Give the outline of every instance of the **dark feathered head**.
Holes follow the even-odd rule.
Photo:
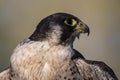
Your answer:
[[[74,16],[70,14],[64,13],[56,13],[54,14],[53,14],[43,19],[38,25],[35,31],[34,32],[29,38],[30,39],[34,41],[40,41],[47,40],[53,43],[57,44],[61,44],[65,45],[68,44],[73,43],[73,42],[76,36],[77,37],[78,37],[80,33],[88,33],[89,36],[89,30],[88,26],[81,21],[81,20]]]

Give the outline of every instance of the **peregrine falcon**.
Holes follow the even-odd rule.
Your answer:
[[[47,17],[42,20],[41,21],[36,28],[36,29],[32,35],[18,44],[18,45],[14,50],[12,56],[11,54],[10,63],[11,64],[9,68],[0,73],[0,80],[118,80],[112,69],[109,67],[103,62],[88,60],[84,58],[82,54],[75,49],[74,50],[73,43],[76,38],[79,38],[80,34],[85,33],[87,33],[89,35],[90,32],[89,27],[78,18],[73,15],[66,13],[56,13]]]

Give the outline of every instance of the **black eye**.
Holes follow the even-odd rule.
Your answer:
[[[70,26],[74,26],[78,23],[77,22],[75,19],[71,18],[67,18],[64,22],[65,24]]]
[[[72,23],[72,19],[67,19],[66,22],[71,25]]]

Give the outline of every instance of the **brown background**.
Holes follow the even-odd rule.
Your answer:
[[[12,52],[15,47],[19,42],[25,38],[27,38],[34,30],[39,21],[43,18],[53,13],[60,12],[65,12],[73,14],[79,17],[81,20],[89,25],[91,32],[90,36],[88,37],[85,35],[81,35],[81,36],[80,40],[76,40],[75,45],[75,46],[87,59],[103,61],[111,67],[119,78],[120,80],[120,0],[0,0],[0,70],[2,70],[7,67],[10,63],[9,59]]]

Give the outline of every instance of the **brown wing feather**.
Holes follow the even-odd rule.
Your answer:
[[[94,61],[86,60],[85,62],[89,64],[89,66],[90,64],[92,68],[93,66],[94,70],[97,70],[95,72],[97,73],[99,71],[102,71],[98,73],[104,74],[103,77],[106,77],[107,80],[111,79],[114,80],[118,80],[118,79],[115,74],[113,70],[107,65],[103,62],[99,61]]]
[[[77,67],[80,74],[81,76],[82,74],[83,79],[86,80],[118,80],[118,79],[112,69],[103,62],[98,61],[94,61],[83,59],[82,60],[80,56],[76,56],[81,53],[78,52],[73,55],[74,56],[75,56],[73,60],[75,63]]]

